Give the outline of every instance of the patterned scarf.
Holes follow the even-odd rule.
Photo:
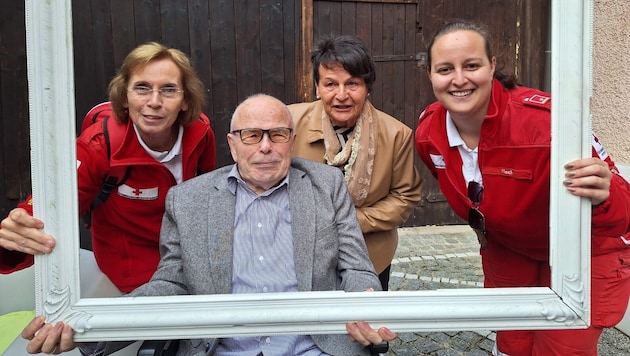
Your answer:
[[[353,200],[355,206],[361,206],[367,196],[370,186],[376,148],[374,119],[372,115],[372,106],[370,102],[366,100],[363,110],[356,122],[354,130],[349,136],[348,141],[344,148],[340,152],[341,146],[330,119],[324,110],[322,110],[322,124],[325,148],[326,151],[324,157],[327,164],[333,166],[342,167],[349,192]]]

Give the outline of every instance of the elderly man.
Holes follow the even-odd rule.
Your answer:
[[[227,138],[232,156],[236,164],[219,169],[173,187],[168,193],[161,233],[161,262],[151,280],[132,292],[132,296],[197,294],[253,293],[336,290],[353,291],[380,290],[380,284],[369,259],[353,205],[339,169],[299,158],[290,159],[295,138],[292,118],[285,104],[271,96],[259,94],[246,99],[235,110]],[[369,345],[393,339],[396,335],[385,328],[373,330],[364,322],[347,324],[348,335],[289,335],[229,338],[180,341],[178,355],[369,355]],[[31,353],[64,351],[74,348],[71,327],[46,325],[40,316],[22,331],[24,337],[31,340],[27,349]]]

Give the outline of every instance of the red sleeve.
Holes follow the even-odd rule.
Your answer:
[[[0,248],[0,274],[7,274],[24,269],[33,265],[34,257],[31,255],[20,252],[5,250],[7,249]],[[32,196],[29,196],[25,202],[20,203],[17,207],[25,209],[31,216],[33,212],[32,207]]]
[[[630,184],[618,173],[620,172],[595,135],[593,135],[593,157],[597,157],[605,161],[608,165],[613,175],[610,185],[610,195],[608,199],[592,210],[592,233],[594,236],[613,237],[626,236],[630,235]]]

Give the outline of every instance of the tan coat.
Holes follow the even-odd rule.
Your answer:
[[[421,177],[414,164],[414,135],[411,129],[396,119],[374,108],[373,114],[377,145],[371,182],[367,197],[362,205],[356,207],[359,222],[367,245],[370,258],[374,265],[376,272],[380,274],[391,262],[396,251],[398,240],[397,228],[406,221],[421,198]],[[323,103],[319,100],[314,102],[288,105],[295,123],[296,140],[292,155],[324,163],[325,151],[321,121]],[[366,100],[366,105],[371,105]]]

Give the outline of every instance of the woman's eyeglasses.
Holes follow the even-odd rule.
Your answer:
[[[157,89],[153,89],[146,86],[138,85],[133,87],[129,89],[128,88],[128,92],[132,92],[139,98],[146,99],[153,95],[154,92],[158,92],[161,97],[167,99],[173,99],[178,97],[180,93],[185,91],[176,87],[165,87]]]
[[[469,225],[477,234],[480,243],[482,247],[485,247],[487,243],[486,240],[485,235],[487,231],[485,224],[485,217],[479,209],[479,205],[483,197],[483,193],[484,189],[482,185],[474,181],[470,181],[468,185],[468,198],[473,202],[473,206],[469,208],[468,215],[468,221]]]

